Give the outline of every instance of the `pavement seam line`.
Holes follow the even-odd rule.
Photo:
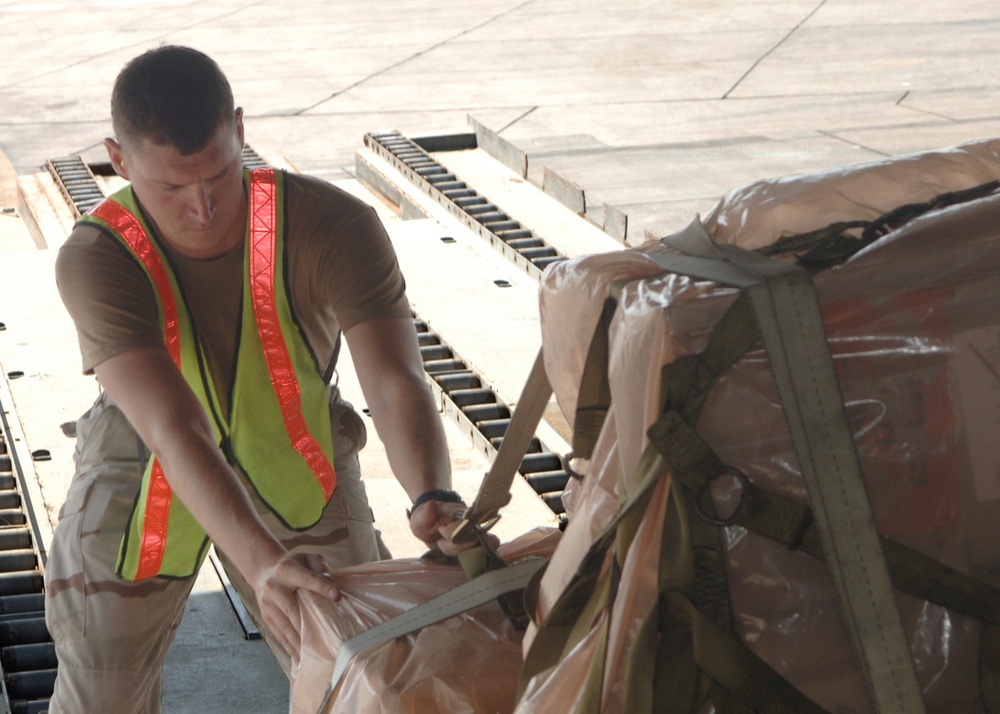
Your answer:
[[[740,85],[761,63],[781,46],[822,8],[826,4],[827,0],[821,0],[819,4],[772,47],[755,61],[751,66],[736,82],[733,86],[722,95],[722,99],[727,99]]]

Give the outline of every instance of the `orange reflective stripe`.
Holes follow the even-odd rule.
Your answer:
[[[180,370],[181,364],[180,330],[176,298],[166,270],[138,220],[121,205],[111,200],[106,200],[93,209],[91,214],[103,220],[117,232],[145,266],[157,290],[164,321],[164,341],[170,355]],[[139,558],[136,580],[151,577],[159,574],[165,551],[169,512],[173,494],[159,463],[154,457],[144,515]]]
[[[336,481],[333,468],[308,428],[302,410],[300,388],[282,332],[275,294],[276,238],[277,216],[275,176],[272,170],[258,169],[251,172],[250,193],[250,266],[251,298],[259,334],[272,385],[278,400],[288,435],[293,446],[308,464],[328,500],[332,495]]]
[[[144,516],[140,555],[134,580],[138,580],[158,576],[165,554],[169,515],[172,498],[172,490],[162,470],[159,460],[154,457],[148,488],[147,503]]]
[[[111,200],[106,200],[93,209],[90,214],[103,220],[117,232],[144,264],[157,290],[164,319],[164,341],[169,352],[179,369],[181,365],[180,329],[176,299],[167,272],[138,220],[121,205]]]

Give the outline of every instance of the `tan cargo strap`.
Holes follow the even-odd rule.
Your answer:
[[[500,509],[509,502],[511,485],[552,393],[544,367],[543,351],[539,350],[495,459],[481,485],[477,497],[453,535],[453,541],[461,543],[478,538],[480,546],[460,554],[459,560],[470,581],[372,628],[344,642],[340,648],[329,688],[319,711],[325,710],[350,662],[359,653],[496,599],[513,624],[523,610],[509,595],[524,588],[532,578],[547,562],[547,558],[537,558],[507,566],[484,540],[483,533],[498,520]]]
[[[460,552],[458,559],[467,576],[472,579],[487,571],[505,567],[505,563],[494,551],[484,535],[499,519],[500,510],[510,501],[510,489],[516,473],[539,424],[552,392],[544,367],[544,355],[540,348],[502,440],[496,457],[481,484],[476,498],[451,536],[452,542],[461,543],[478,540],[478,547]],[[514,629],[523,630],[528,622],[522,599],[509,594],[503,594],[496,599]]]
[[[646,254],[666,270],[743,288],[749,291],[759,329],[773,369],[789,428],[814,509],[816,523],[854,647],[859,657],[876,712],[924,712],[924,707],[907,643],[902,627],[851,433],[848,427],[814,289],[806,270],[726,245],[715,245],[697,220],[672,241],[681,250],[693,245],[698,255]],[[699,256],[715,252],[716,259]]]
[[[343,676],[354,657],[361,652],[487,603],[504,594],[524,588],[535,573],[548,560],[534,557],[498,570],[490,571],[347,640],[341,645],[328,688],[319,712],[325,712]]]
[[[509,502],[511,485],[541,418],[552,392],[544,367],[543,351],[540,349],[536,357],[499,448],[497,455],[482,483],[475,501],[467,510],[463,520],[451,536],[454,543],[465,543],[475,538],[475,529],[487,529],[497,521],[500,509]]]

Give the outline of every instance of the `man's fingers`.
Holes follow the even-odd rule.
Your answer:
[[[416,536],[429,546],[437,546],[445,555],[453,556],[465,550],[475,547],[476,541],[458,544],[451,541],[451,535],[458,526],[464,516],[466,508],[463,504],[433,501],[422,503],[412,514],[410,520],[411,529]],[[500,541],[493,536],[486,536],[494,550]]]
[[[284,583],[291,590],[301,589],[312,592],[332,600],[339,600],[340,594],[330,578],[329,572],[325,560],[322,556],[309,554],[297,554],[287,560],[285,564],[286,568],[282,570]]]
[[[302,613],[297,591],[307,591],[335,601],[340,599],[340,593],[332,581],[327,563],[322,556],[302,553],[286,553],[261,571],[255,590],[264,622],[287,653],[296,661],[301,640]]]
[[[308,553],[304,556],[309,569],[321,574],[329,575],[330,569],[325,557],[317,553]]]
[[[421,504],[412,514],[410,518],[410,527],[414,535],[429,545],[433,545],[443,536],[448,537],[443,529],[448,529],[448,534],[456,527],[466,508],[463,504],[437,501],[432,500]]]
[[[268,624],[272,632],[278,640],[281,645],[290,656],[296,656],[299,646],[299,636],[298,627],[295,620],[291,618],[291,611],[295,609],[294,603],[285,609],[283,616],[273,616],[270,618],[265,617],[265,621],[270,620]]]
[[[308,590],[328,599],[335,601],[340,600],[340,591],[333,583],[328,574],[321,574],[310,572],[304,585],[299,586],[299,590]]]
[[[279,639],[281,639],[283,647],[285,647],[287,653],[292,657],[297,657],[300,645],[300,638],[297,626],[289,619],[286,619],[284,623],[278,627]]]

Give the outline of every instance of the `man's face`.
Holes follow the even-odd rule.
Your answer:
[[[194,258],[210,258],[223,254],[241,242],[245,232],[246,212],[246,198],[242,177],[243,128],[241,111],[237,110],[234,124],[222,123],[204,149],[184,157],[173,146],[155,144],[144,138],[120,144],[109,139],[106,144],[116,172],[131,181],[134,192],[161,236],[183,255]]]

